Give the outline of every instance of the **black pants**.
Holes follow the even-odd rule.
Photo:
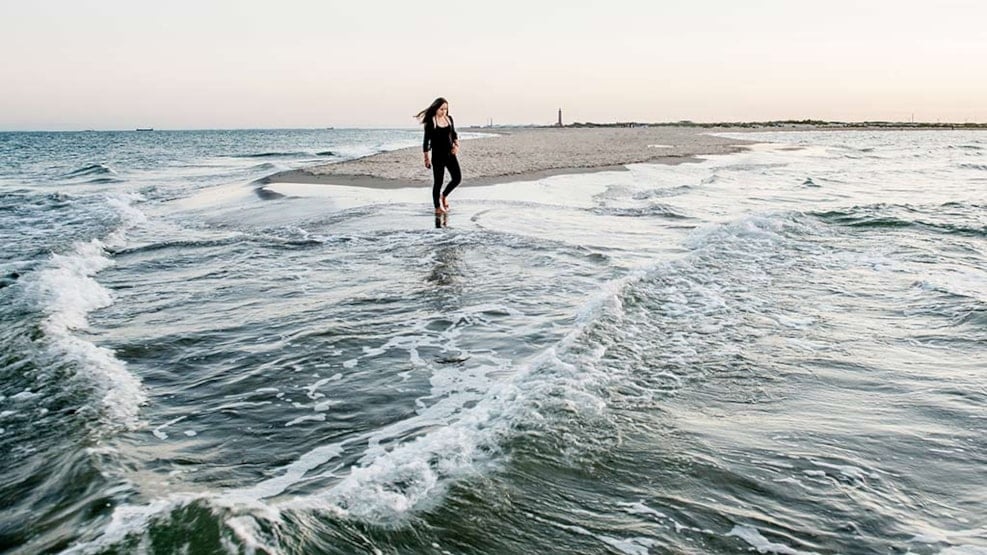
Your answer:
[[[439,209],[440,205],[440,191],[442,196],[447,196],[461,183],[461,172],[457,157],[451,154],[443,156],[436,156],[433,149],[432,165],[434,180],[432,195],[434,207]],[[451,179],[443,193],[441,191],[444,175],[446,169],[448,169]]]

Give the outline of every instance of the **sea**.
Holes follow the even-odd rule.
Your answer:
[[[265,183],[267,175],[421,144],[417,129],[0,133],[0,552],[18,554],[551,554],[987,554],[987,132],[858,130],[726,134],[751,145],[741,152],[676,165],[634,164],[625,169],[478,186],[465,181],[451,196],[447,218],[433,216],[429,186],[391,189]],[[460,163],[468,168],[471,140],[499,140],[465,132]]]

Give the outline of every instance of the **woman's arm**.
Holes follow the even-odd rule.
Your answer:
[[[451,116],[448,116],[450,128],[450,136],[452,140],[452,146],[451,153],[454,155],[458,155],[458,148],[459,146],[458,135],[455,129],[454,122]]]
[[[430,159],[429,161],[430,140],[431,122],[426,122],[424,126],[423,151],[424,164],[426,168],[431,168]]]
[[[424,126],[423,151],[424,164],[426,168],[431,168],[429,157],[430,143],[430,132],[431,122],[426,122]]]

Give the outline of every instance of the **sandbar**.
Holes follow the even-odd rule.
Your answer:
[[[593,128],[541,127],[519,128],[468,128],[460,130],[461,142],[459,156],[464,185],[487,185],[515,181],[531,181],[554,175],[625,169],[625,165],[641,163],[674,164],[699,161],[701,156],[735,153],[756,142],[715,136],[708,129],[687,127],[617,127]],[[432,171],[424,167],[421,146],[374,154],[368,157],[277,173],[264,179],[261,183],[297,183],[343,185],[378,188],[397,188],[429,186],[432,182]]]

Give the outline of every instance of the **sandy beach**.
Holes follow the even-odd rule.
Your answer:
[[[679,164],[698,160],[699,156],[731,153],[743,149],[744,142],[712,135],[708,129],[696,128],[530,128],[462,129],[460,155],[464,185],[488,185],[507,181],[532,180],[552,175],[619,169],[628,164],[641,163]],[[263,180],[268,183],[297,183],[347,185],[387,188],[426,186],[431,184],[432,172],[423,166],[421,147],[411,147],[358,159],[274,174]]]

